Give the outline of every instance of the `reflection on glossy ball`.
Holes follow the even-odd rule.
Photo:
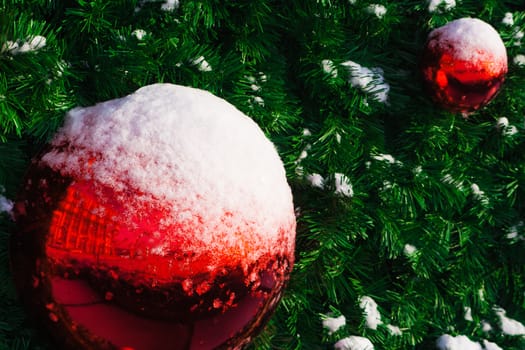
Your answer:
[[[181,262],[200,264],[206,261],[191,261],[191,252],[175,252],[167,257],[140,251],[140,247],[114,248],[111,231],[118,229],[119,223],[100,219],[94,213],[101,208],[88,183],[77,183],[45,170],[35,169],[27,181],[23,199],[17,205],[19,231],[12,240],[12,263],[22,298],[30,307],[30,311],[45,324],[61,346],[71,349],[93,348],[98,349],[195,349],[234,348],[246,343],[259,331],[279,300],[290,271],[291,256],[265,256],[250,266],[227,266],[213,274],[201,273],[191,274]]]
[[[140,89],[132,95],[85,108],[75,109],[68,113],[65,124],[41,155],[32,162],[15,208],[16,230],[11,240],[11,261],[17,287],[27,309],[62,349],[194,350],[242,348],[260,331],[279,301],[293,264],[295,221],[292,198],[283,166],[274,147],[254,122],[223,100],[204,91],[168,84],[157,84]]]
[[[422,57],[422,71],[424,79],[434,99],[439,105],[448,110],[467,114],[479,109],[491,101],[500,89],[507,72],[507,57],[505,47],[497,32],[488,24],[480,20],[471,18],[464,18],[450,22],[446,25],[432,31],[429,35]]]

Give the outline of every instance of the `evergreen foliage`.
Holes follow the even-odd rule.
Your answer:
[[[508,317],[525,323],[525,64],[513,59],[524,54],[525,6],[522,0],[461,0],[452,9],[443,5],[429,13],[427,0],[324,0],[156,1],[134,0],[1,0],[0,11],[0,195],[14,200],[28,162],[60,126],[67,110],[126,95],[146,84],[168,82],[205,89],[228,100],[255,120],[274,142],[285,163],[298,214],[297,261],[286,294],[270,323],[252,345],[253,349],[331,349],[337,341],[351,335],[368,337],[377,349],[434,349],[439,335],[465,335],[481,344],[484,338],[507,350],[525,349],[525,335],[506,335],[494,308],[503,307]],[[467,16],[480,18],[494,26],[504,40],[509,58],[509,73],[500,94],[489,105],[466,118],[437,107],[424,90],[419,71],[419,59],[428,31],[452,20]],[[0,213],[0,349],[51,349],[26,318],[13,289],[7,251],[9,232],[15,229],[8,213]],[[349,78],[348,60],[367,68],[380,67],[389,86],[387,103],[381,102],[374,94],[388,91],[354,87]],[[369,295],[378,303],[382,322],[375,330],[368,327],[359,298]],[[332,334],[321,325],[324,318],[344,315],[347,323]],[[386,11],[382,16],[375,14],[373,5],[382,4]],[[513,25],[501,23],[508,11],[513,14]],[[393,335],[387,325],[399,326],[402,335]],[[481,321],[489,322],[493,330],[484,332]],[[464,319],[466,307],[471,309],[472,321]]]

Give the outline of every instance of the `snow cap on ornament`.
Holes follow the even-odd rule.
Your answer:
[[[46,323],[62,348],[81,349],[95,348],[172,349],[192,349],[237,348],[249,341],[262,327],[279,300],[293,265],[296,224],[292,196],[283,165],[275,148],[255,122],[224,100],[202,90],[170,84],[156,84],[141,88],[129,96],[70,111],[64,124],[43,154],[32,162],[15,213],[20,232],[13,237],[12,263],[18,288],[29,310]]]
[[[479,19],[473,18],[462,18],[451,22],[430,32],[424,50],[422,58],[422,71],[425,82],[428,87],[433,98],[441,107],[453,112],[460,112],[467,115],[489,103],[499,91],[507,73],[507,54],[503,41],[495,29],[487,23]]]

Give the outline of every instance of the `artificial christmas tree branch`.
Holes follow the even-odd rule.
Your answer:
[[[251,345],[257,349],[361,349],[367,338],[376,349],[442,349],[456,342],[483,349],[524,349],[525,295],[524,225],[525,145],[523,114],[525,107],[525,38],[525,9],[521,0],[455,1],[285,1],[265,0],[225,2],[213,0],[187,1],[0,1],[0,288],[0,349],[53,349],[25,315],[14,291],[7,247],[9,237],[17,228],[10,215],[29,162],[55,134],[69,109],[121,97],[152,83],[164,82],[202,88],[224,98],[255,120],[275,145],[283,160],[293,192],[298,223],[295,268],[281,304],[261,335]],[[435,104],[424,86],[419,66],[428,32],[462,17],[476,17],[492,25],[504,41],[508,58],[508,74],[496,98],[466,119]]]

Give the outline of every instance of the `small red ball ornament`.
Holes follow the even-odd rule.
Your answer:
[[[478,19],[470,18],[462,18],[451,22],[430,32],[422,57],[422,71],[424,79],[433,97],[439,105],[448,110],[468,114],[482,107],[492,100],[501,87],[507,72],[507,56],[505,47],[497,31],[487,23]]]
[[[60,348],[75,349],[193,350],[242,348],[258,333],[278,303],[291,270],[294,258],[295,219],[291,192],[286,180],[284,168],[274,147],[254,122],[225,101],[201,90],[167,84],[158,84],[145,87],[127,97],[68,112],[65,124],[42,154],[34,160],[25,180],[25,186],[16,204],[15,215],[19,230],[14,234],[11,244],[11,260],[17,287],[28,310],[45,326]]]

